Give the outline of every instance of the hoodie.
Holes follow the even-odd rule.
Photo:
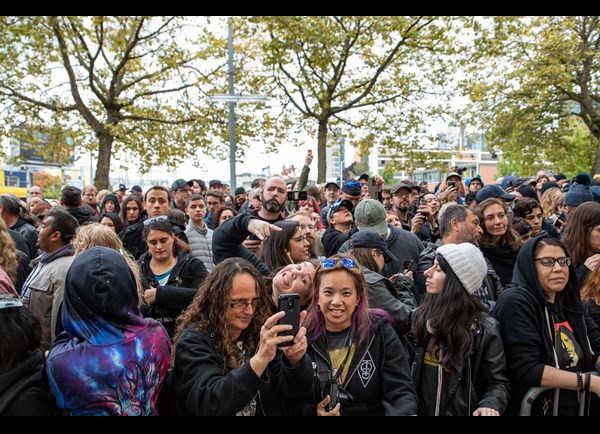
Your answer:
[[[554,322],[547,302],[537,276],[534,258],[535,247],[543,239],[552,237],[541,235],[532,239],[523,245],[518,254],[511,284],[499,296],[493,313],[500,323],[501,336],[504,343],[511,384],[511,397],[506,414],[517,414],[523,397],[530,387],[540,386],[545,365],[557,367],[558,363],[554,349]],[[583,371],[592,371],[594,362],[600,354],[600,331],[584,309],[580,298],[575,271],[572,264],[569,268],[569,279],[563,291],[557,294],[555,303],[561,303],[564,315],[571,325],[575,337],[584,352]]]
[[[57,405],[67,415],[155,415],[157,398],[168,371],[170,356],[170,342],[167,332],[157,321],[144,319],[139,311],[137,289],[133,274],[123,256],[115,250],[103,247],[94,247],[84,252],[75,259],[66,277],[62,317],[65,332],[60,335],[50,350],[47,361],[46,370],[50,392],[55,397]]]

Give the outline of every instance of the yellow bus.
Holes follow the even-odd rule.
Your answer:
[[[27,188],[15,187],[6,186],[5,178],[5,174],[3,170],[0,170],[0,194],[14,194],[19,198],[25,200],[27,197]]]

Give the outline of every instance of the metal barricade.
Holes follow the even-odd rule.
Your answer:
[[[532,387],[527,392],[522,401],[520,409],[520,416],[531,416],[531,409],[535,401],[539,396],[539,395],[548,390],[555,390],[554,395],[552,415],[557,416],[558,412],[560,390],[559,388],[543,387]],[[583,416],[585,411],[586,395],[588,395],[584,392],[581,399],[579,409],[579,416]],[[600,376],[600,372],[596,371],[593,371],[589,374],[596,376]]]

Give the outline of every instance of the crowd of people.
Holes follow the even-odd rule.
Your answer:
[[[453,170],[436,187],[403,180],[386,186],[380,176],[364,174],[341,183],[307,184],[313,155],[308,155],[300,179],[294,182],[277,177],[254,180],[250,190],[240,187],[233,192],[219,180],[178,179],[168,188],[157,184],[144,191],[138,186],[98,192],[94,186],[63,188],[59,202],[51,205],[38,185],[30,188],[26,204],[8,193],[0,198],[0,415],[287,415],[330,416],[351,415],[494,416],[519,414],[522,400],[530,387],[548,387],[531,408],[532,414],[551,415],[599,414],[600,377],[591,374],[600,364],[600,181],[583,174],[570,179],[540,171],[535,178],[504,177],[499,183],[486,185],[479,175],[466,178]],[[297,293],[301,310],[297,332],[283,321],[278,299]],[[290,189],[306,191],[306,198],[287,200]]]

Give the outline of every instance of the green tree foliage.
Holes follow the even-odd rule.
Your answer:
[[[0,17],[0,103],[5,107],[1,114],[4,126],[3,136],[24,143],[34,143],[42,136],[49,141],[42,153],[56,162],[71,156],[73,147],[92,150],[97,156],[95,184],[98,188],[107,188],[111,161],[115,153],[124,154],[143,171],[157,164],[176,166],[185,160],[201,160],[204,152],[225,158],[228,149],[221,144],[227,139],[226,104],[210,105],[205,93],[224,91],[226,87],[225,54],[226,42],[209,31],[203,18],[154,17],[40,17]],[[242,128],[241,138],[250,133]],[[242,112],[237,115],[243,119],[249,116]]]
[[[250,26],[244,31],[262,40],[257,63],[268,69],[267,73],[257,75],[266,90],[282,100],[281,113],[277,118],[280,129],[274,131],[274,143],[281,139],[277,133],[304,130],[317,138],[318,182],[324,182],[326,171],[326,147],[330,141],[327,136],[345,134],[356,143],[387,147],[394,165],[399,169],[427,166],[429,158],[417,150],[425,148],[428,126],[424,121],[425,116],[439,115],[448,109],[441,97],[441,86],[447,84],[454,67],[451,55],[453,51],[453,20],[419,16],[370,17],[358,16],[280,16],[276,17],[250,17]]]
[[[470,108],[474,119],[488,131],[488,143],[502,150],[506,159],[515,163],[520,174],[532,174],[549,162],[555,171],[567,173],[590,172],[600,173],[600,37],[600,20],[593,16],[497,17],[473,21],[474,40],[470,57],[465,65],[469,71],[465,85],[473,103]]]

